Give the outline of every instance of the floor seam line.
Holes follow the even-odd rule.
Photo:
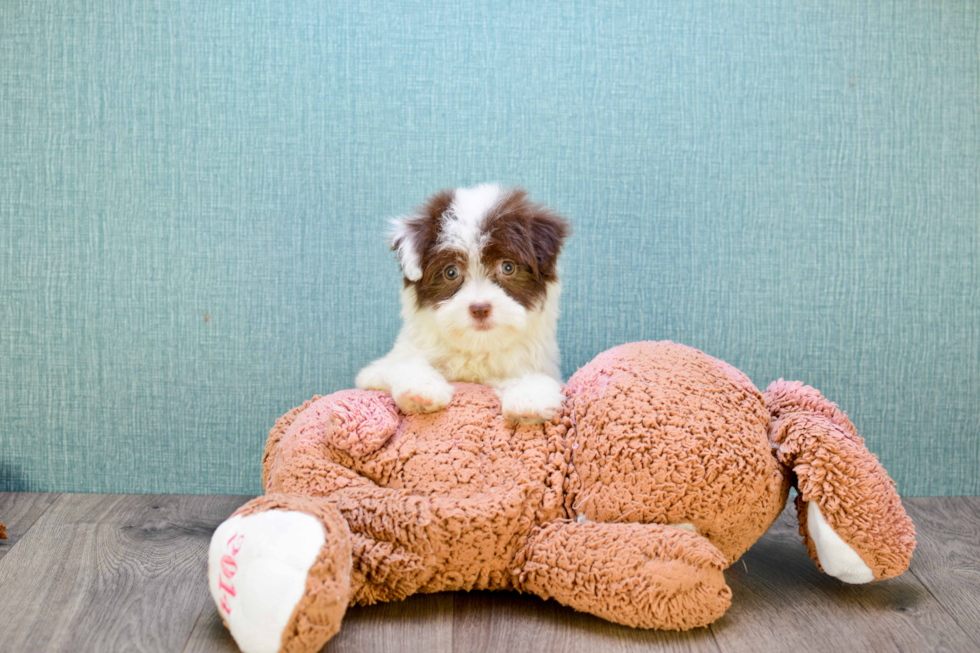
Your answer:
[[[185,641],[184,646],[180,649],[182,653],[186,651],[195,632],[208,606],[207,600],[205,600],[200,611],[191,628]]]
[[[707,625],[708,630],[711,635],[712,639],[717,651],[720,653],[724,653],[724,649],[723,649],[718,641],[716,634],[714,630],[714,624],[713,622]]]
[[[942,600],[934,594],[932,590],[915,572],[911,567],[907,571],[925,588],[927,592],[936,602],[940,607],[951,619],[954,623],[958,627],[964,632],[968,639],[980,645],[980,640],[975,639],[973,635],[971,635],[969,630],[965,629],[959,622],[957,618],[947,607]]]
[[[31,524],[5,552],[0,558],[0,565],[2,565],[4,559],[20,545],[20,544],[42,519],[47,512],[52,508],[61,500],[65,493],[38,493],[41,494],[55,494],[54,498],[37,516]]]

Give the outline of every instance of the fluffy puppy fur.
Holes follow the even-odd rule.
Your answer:
[[[524,190],[485,185],[439,192],[410,214],[393,220],[392,249],[396,252],[404,277],[401,299],[402,328],[390,353],[361,370],[356,379],[357,388],[390,391],[399,407],[406,412],[433,411],[443,408],[453,396],[452,380],[492,385],[497,390],[505,417],[514,421],[535,422],[550,420],[562,401],[559,350],[555,339],[560,289],[557,260],[570,226],[559,214],[529,200]]]

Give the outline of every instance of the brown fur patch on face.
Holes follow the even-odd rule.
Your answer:
[[[452,297],[462,284],[466,263],[466,255],[456,250],[433,251],[431,256],[423,257],[423,275],[421,279],[415,282],[405,282],[414,284],[416,293],[416,303],[419,308],[435,305]],[[456,266],[457,275],[453,280],[446,276],[446,271],[449,266]]]
[[[414,286],[416,293],[416,302],[419,308],[434,305],[453,296],[461,284],[466,263],[465,255],[457,251],[439,250],[437,243],[444,217],[454,198],[455,193],[451,190],[443,190],[433,195],[413,212],[413,216],[405,221],[404,238],[408,238],[413,249],[418,255],[422,276],[417,282],[404,277],[404,286]],[[448,265],[456,265],[459,273],[455,279],[448,279],[444,274]],[[392,250],[397,250],[401,243],[400,241],[392,243]]]
[[[402,223],[404,227],[396,238],[391,242],[391,251],[397,251],[403,244],[406,239],[412,250],[417,252],[420,262],[424,259],[425,255],[434,249],[440,231],[440,227],[443,216],[453,201],[455,191],[449,190],[443,190],[433,195],[411,213],[411,217],[406,218]]]
[[[482,253],[481,261],[486,270],[509,296],[527,309],[535,307],[543,300],[548,283],[557,280],[557,261],[564,239],[570,234],[570,226],[564,218],[545,206],[531,202],[523,189],[515,189],[507,192],[506,196],[487,214],[481,229],[489,237]],[[500,268],[503,261],[512,261],[517,269],[512,275],[505,275]]]

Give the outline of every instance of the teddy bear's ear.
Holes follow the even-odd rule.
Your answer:
[[[532,212],[531,227],[536,258],[540,275],[545,279],[549,279],[557,275],[557,260],[565,240],[571,234],[571,226],[565,218],[548,208],[540,205],[535,205]]]
[[[425,203],[410,214],[393,218],[390,222],[389,242],[398,259],[405,278],[414,282],[422,278],[425,254],[435,246],[442,217],[452,202],[454,193],[447,190],[434,194]]]

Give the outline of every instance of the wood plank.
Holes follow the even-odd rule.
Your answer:
[[[181,651],[208,596],[206,578],[206,549],[213,529],[249,497],[189,496],[61,495],[0,563],[0,592],[5,604],[18,609],[0,611],[0,642],[7,651]]]
[[[404,601],[349,609],[339,632],[323,649],[324,653],[364,653],[397,651],[405,653],[449,653],[452,647],[453,595],[445,594],[416,595]],[[237,653],[238,649],[211,601],[204,608],[183,653]]]
[[[455,598],[453,640],[453,650],[460,653],[537,653],[541,651],[561,651],[565,653],[611,653],[623,651],[650,651],[719,652],[710,630],[703,628],[682,633],[669,631],[641,630],[620,626],[591,615],[577,612],[552,600],[544,601],[534,596],[508,592],[473,592],[456,594]]]
[[[710,627],[723,652],[748,652],[775,650],[810,651],[914,651],[937,650],[967,651],[976,649],[969,637],[922,583],[911,572],[890,580],[864,585],[847,585],[818,571],[806,553],[797,530],[795,510],[790,506],[764,537],[725,574],[733,593],[733,604],[728,613]],[[917,552],[917,558],[929,558],[929,551]]]
[[[55,501],[59,495],[52,493],[0,493],[0,520],[5,526],[8,539],[0,540],[0,560],[13,549],[14,545],[24,536],[37,520]]]
[[[239,650],[229,632],[222,622],[222,620],[209,595],[201,611],[198,619],[184,648],[182,653],[238,653]]]
[[[345,617],[341,630],[323,649],[324,653],[390,652],[395,651],[410,653],[450,653],[452,646],[454,613],[453,606],[453,594],[448,593],[411,596],[406,601],[350,608]]]
[[[909,570],[922,582],[962,629],[972,637],[976,650],[980,650],[980,497],[958,497],[954,498],[923,498],[905,499],[904,502],[917,530],[917,547]]]

